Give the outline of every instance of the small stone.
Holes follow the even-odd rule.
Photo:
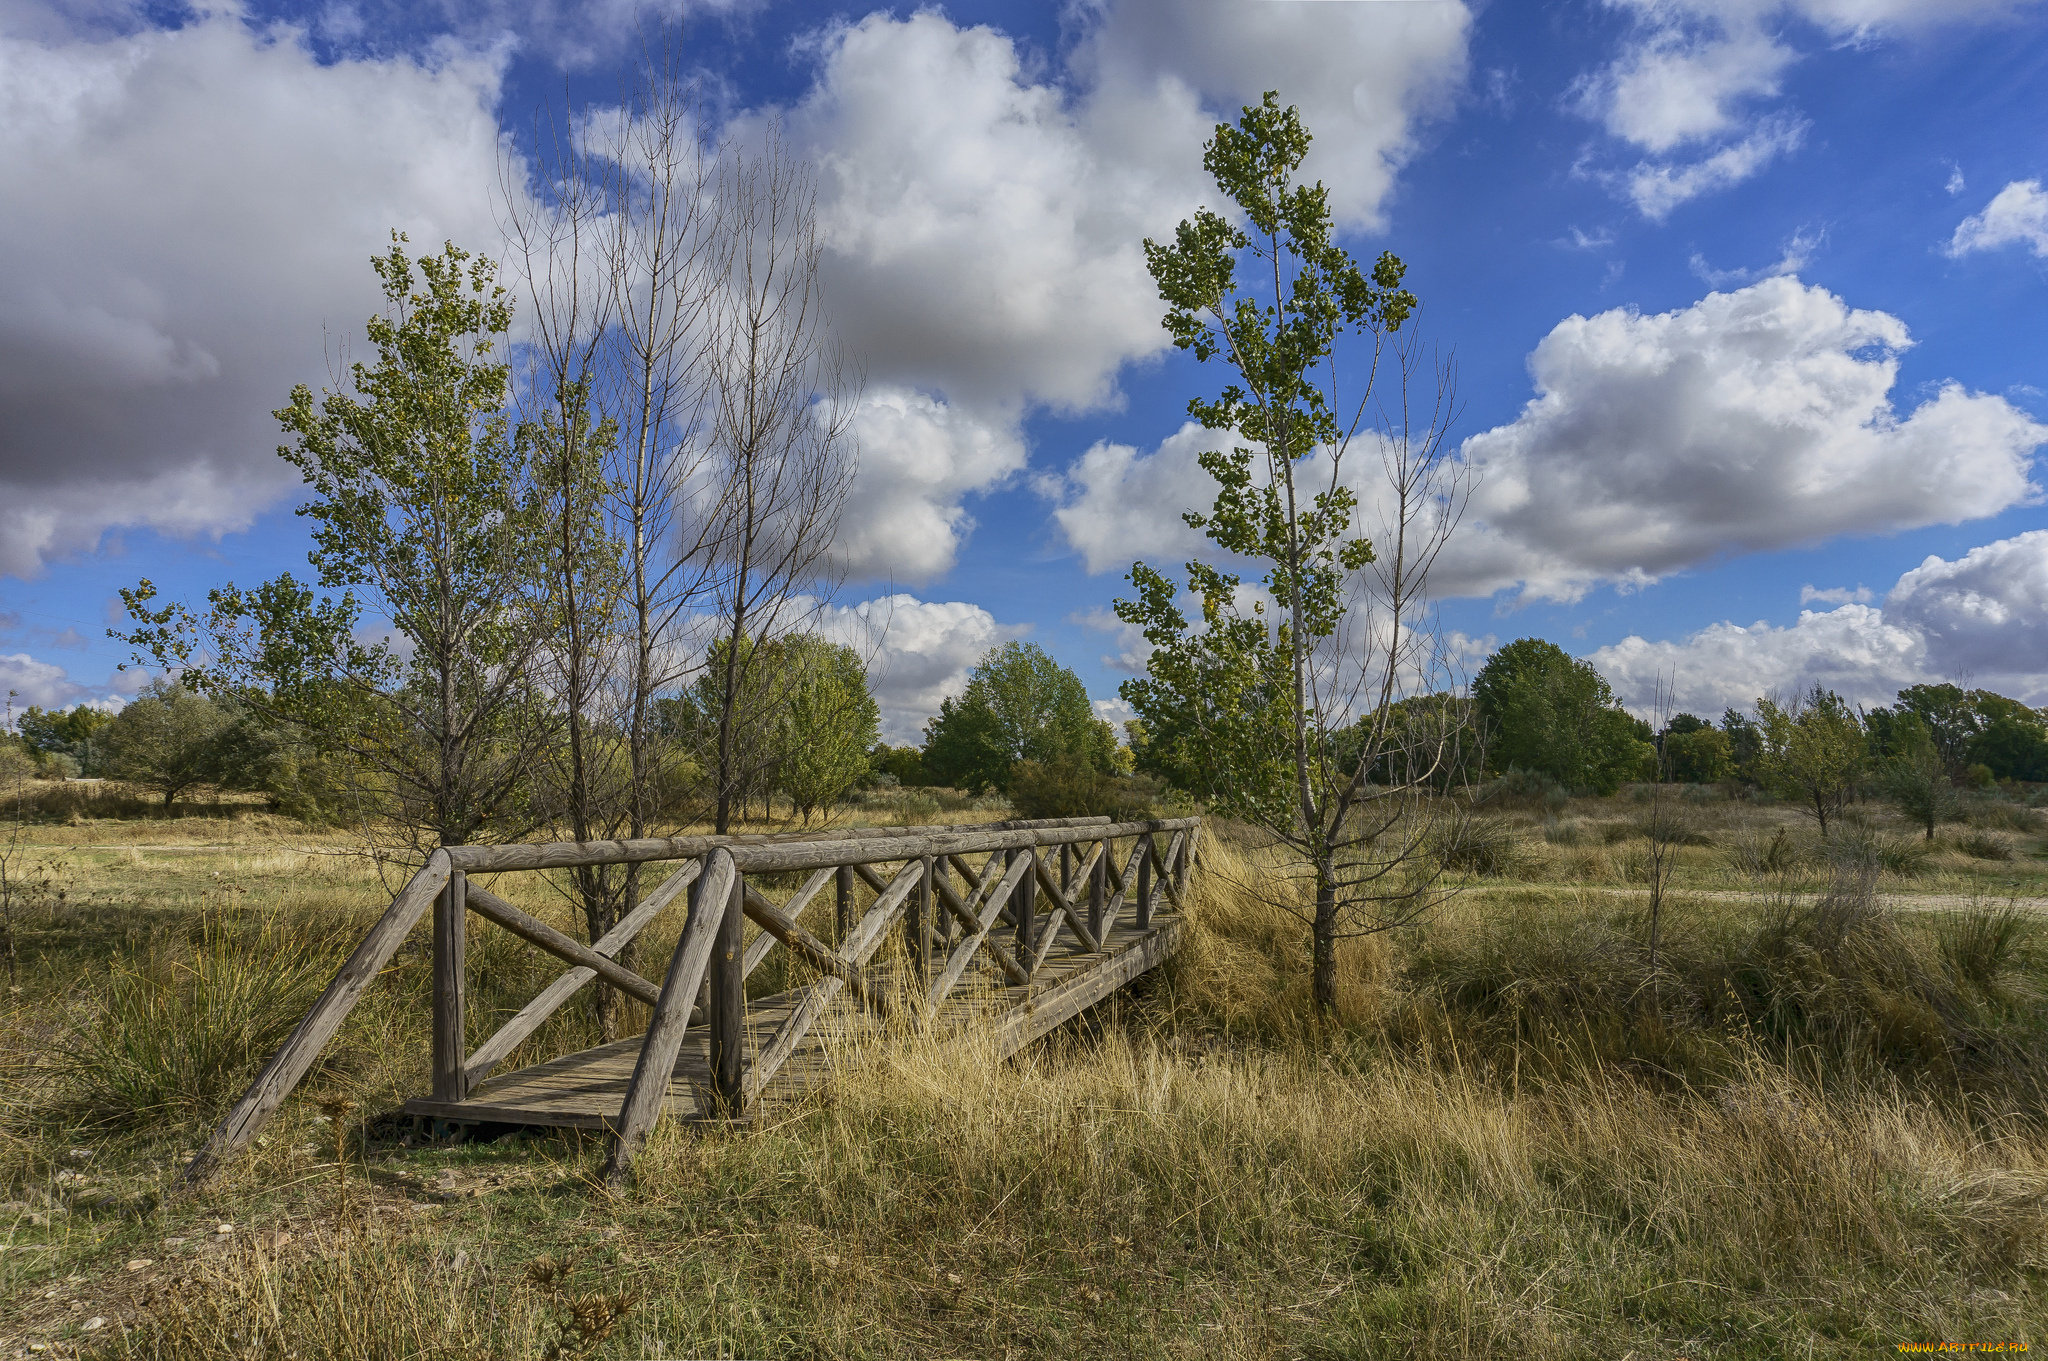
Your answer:
[[[95,1151],[87,1148],[75,1147],[68,1150],[65,1156],[69,1161],[80,1164],[89,1162],[95,1157]]]
[[[98,1330],[106,1326],[108,1320],[102,1316],[95,1316],[86,1320],[82,1325],[82,1330],[89,1332]]]
[[[44,1342],[34,1342],[29,1344],[28,1349],[29,1353],[42,1353],[49,1351],[49,1345]]]
[[[162,1241],[163,1246],[167,1248],[176,1248],[182,1246],[188,1241],[186,1237],[179,1236],[164,1238]]]
[[[230,1223],[216,1223],[214,1233],[221,1235],[233,1234],[234,1226]]]
[[[154,1259],[137,1258],[128,1260],[125,1265],[125,1269],[131,1272],[143,1270],[155,1264]]]
[[[61,1185],[84,1183],[87,1179],[84,1174],[66,1169],[57,1171],[55,1178],[56,1182]]]
[[[838,1269],[841,1260],[836,1254],[821,1254],[819,1260],[829,1269]]]

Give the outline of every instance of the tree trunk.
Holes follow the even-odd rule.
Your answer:
[[[1312,1001],[1318,1017],[1326,1019],[1334,1015],[1336,1004],[1336,968],[1335,949],[1339,917],[1337,891],[1332,866],[1319,864],[1316,870],[1317,878],[1316,901],[1312,929],[1313,952],[1312,973]]]

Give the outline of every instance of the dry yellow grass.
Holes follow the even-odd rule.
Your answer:
[[[1037,1356],[1853,1356],[1903,1341],[2041,1341],[2048,1330],[2048,1126],[2025,1085],[2042,966],[2029,935],[1992,951],[1984,988],[1959,980],[1941,931],[1865,926],[1859,975],[1790,936],[1802,986],[1886,986],[1856,1004],[1880,1019],[1944,978],[1958,1000],[1942,1023],[2010,1051],[2001,1105],[1939,1084],[1855,1027],[1791,1045],[1762,1028],[1628,1011],[1634,907],[1627,898],[1485,881],[1419,928],[1344,944],[1337,1025],[1309,1021],[1303,928],[1260,895],[1232,890],[1262,873],[1257,857],[1218,840],[1192,900],[1196,931],[1174,964],[1101,1015],[1004,1065],[967,1043],[898,1042],[843,1056],[846,1075],[823,1096],[770,1113],[754,1131],[659,1130],[627,1194],[595,1187],[596,1149],[555,1139],[350,1159],[340,1213],[330,1132],[311,1100],[289,1105],[264,1146],[207,1200],[153,1202],[202,1124],[117,1132],[64,1123],[18,1087],[6,1123],[15,1200],[47,1207],[0,1258],[0,1282],[16,1297],[0,1335],[76,1336],[70,1297],[115,1319],[100,1345],[109,1355],[286,1357],[591,1355]],[[368,1112],[421,1081],[425,960],[405,955],[348,1032],[326,1089]],[[366,874],[252,846],[239,873],[290,920],[314,920],[369,892]],[[1771,923],[1741,905],[1698,901],[1676,909],[1673,988],[1719,959],[1759,959]],[[550,969],[481,928],[475,942],[485,993],[514,1004]],[[155,870],[149,911],[170,919],[209,890]],[[535,875],[496,889],[568,924],[569,905]],[[191,1256],[213,1217],[233,1218],[241,1249]],[[546,1045],[586,1044],[587,1013],[567,1014]],[[574,1261],[552,1287],[527,1279],[536,1259]],[[47,1019],[17,1015],[8,1030],[17,1052]],[[440,1171],[485,1195],[433,1193]],[[607,1336],[582,1329],[625,1303]],[[86,1189],[55,1177],[85,1166]]]

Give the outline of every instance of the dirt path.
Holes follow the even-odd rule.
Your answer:
[[[1988,903],[2015,902],[2036,911],[2048,911],[2048,897],[1942,894],[1894,894],[1877,894],[1875,900],[1879,905],[1897,910],[1961,910]],[[1814,896],[1809,893],[1786,895],[1758,890],[1693,890],[1680,887],[1667,890],[1671,898],[1733,902],[1762,902],[1785,896]],[[1556,885],[1557,892],[1592,893],[1611,896],[1641,897],[1647,894],[1647,888]]]

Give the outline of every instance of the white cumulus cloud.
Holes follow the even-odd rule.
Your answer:
[[[892,578],[912,585],[928,581],[949,572],[973,522],[961,502],[966,494],[988,490],[1023,468],[1027,452],[1013,424],[985,421],[936,399],[903,388],[883,387],[865,394],[851,427],[861,449],[858,471],[840,522],[835,551],[853,579]]]
[[[2048,192],[2044,192],[2039,179],[2011,182],[1994,197],[1982,212],[1965,218],[1957,227],[1947,247],[1948,254],[1957,257],[1973,251],[1989,250],[2015,243],[2026,243],[2036,257],[2048,258]]]
[[[1967,675],[1971,683],[2035,704],[2048,698],[2048,531],[2033,531],[1970,550],[1954,562],[1933,556],[1900,577],[1881,608],[1850,602],[1828,611],[1804,611],[1792,626],[1716,624],[1682,639],[1652,642],[1636,635],[1592,653],[1589,659],[1627,703],[1642,713],[1660,682],[1673,687],[1676,708],[1710,716],[1728,707],[1747,708],[1762,694],[1789,694],[1818,682],[1862,705],[1891,704],[1900,688]]]
[[[1029,625],[1001,625],[986,608],[966,602],[929,602],[901,593],[848,606],[827,607],[817,625],[821,632],[853,647],[868,660],[869,684],[881,711],[883,740],[893,744],[920,744],[924,722],[938,711],[942,699],[962,693],[973,668],[989,650],[1029,632]]]
[[[72,681],[64,667],[35,659],[31,654],[21,653],[0,653],[0,700],[10,699],[17,713],[30,706],[52,707],[66,706],[86,694],[86,688]]]
[[[2003,399],[1946,383],[1934,397],[1902,414],[1891,401],[1900,352],[1911,344],[1905,323],[1883,312],[1849,308],[1837,295],[1788,277],[1771,279],[1656,316],[1621,310],[1565,320],[1538,345],[1529,364],[1539,394],[1516,421],[1469,439],[1464,451],[1481,475],[1463,536],[1444,563],[1447,587],[1484,593],[1519,579],[1525,594],[1569,601],[1600,581],[1643,582],[1726,553],[1783,548],[1833,537],[1980,518],[2036,498],[2030,464],[2048,429]]]
[[[280,437],[269,414],[300,380],[319,384],[329,373],[328,339],[355,334],[379,301],[368,263],[394,227],[409,230],[419,251],[448,238],[490,253],[499,241],[490,206],[498,155],[495,59],[450,53],[431,63],[400,58],[317,63],[290,28],[256,29],[231,16],[212,16],[174,31],[0,39],[0,168],[8,207],[0,222],[0,506],[0,574],[33,575],[49,557],[91,551],[108,530],[141,526],[187,536],[242,529],[295,480],[273,454]]]
[[[1899,354],[1912,343],[1904,322],[1884,312],[1854,309],[1827,290],[1781,276],[1656,316],[1620,309],[1560,322],[1529,357],[1537,394],[1516,420],[1467,439],[1462,454],[1479,478],[1461,523],[1431,576],[1437,596],[1486,595],[1517,587],[1524,597],[1573,601],[1602,583],[1634,587],[1732,553],[1769,551],[1833,538],[1985,517],[2036,498],[2031,462],[2048,429],[2005,400],[1949,383],[1910,411],[1894,407]],[[1179,516],[1209,506],[1215,491],[1195,456],[1229,441],[1188,423],[1152,451],[1099,442],[1043,487],[1055,503],[1054,519],[1091,574],[1125,569],[1134,558],[1170,565],[1204,542]],[[1374,504],[1376,460],[1352,457],[1353,486],[1368,509]],[[1384,539],[1369,513],[1361,529]]]

